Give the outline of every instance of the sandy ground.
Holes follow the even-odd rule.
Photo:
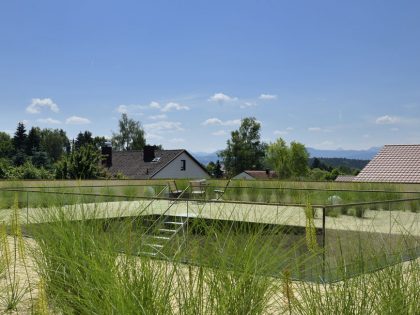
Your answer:
[[[29,238],[24,238],[25,255],[23,260],[18,252],[15,258],[15,242],[13,237],[8,237],[7,239],[11,255],[10,263],[8,268],[6,268],[5,272],[0,278],[0,314],[31,314],[33,303],[31,302],[36,301],[38,294],[38,287],[39,277],[36,271],[35,263],[31,256],[27,253],[35,247],[35,241]],[[6,312],[8,297],[11,293],[11,284],[13,283],[17,284],[17,289],[16,291],[21,297],[16,309]]]
[[[258,205],[223,203],[203,203],[180,201],[172,203],[166,200],[143,200],[139,201],[127,201],[80,204],[60,207],[60,212],[65,214],[66,219],[75,220],[83,218],[104,218],[136,216],[156,214],[164,214],[173,216],[198,217],[213,219],[244,221],[306,227],[306,221],[305,210],[300,207],[290,207],[270,205]],[[337,217],[326,217],[326,229],[398,234],[420,236],[420,214],[407,211],[386,211],[366,210],[363,218],[347,215],[341,215]],[[57,208],[31,208],[17,210],[21,223],[37,223],[50,221],[52,213],[58,213]],[[11,209],[0,210],[0,221],[8,223],[12,211]],[[315,209],[316,213],[314,223],[317,228],[322,228],[322,209]]]

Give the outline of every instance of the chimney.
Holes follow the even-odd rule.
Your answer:
[[[151,162],[155,157],[155,146],[145,145],[143,151],[143,158],[144,162]]]
[[[112,147],[111,142],[105,142],[101,149],[102,157],[102,165],[107,168],[110,168],[112,165]]]

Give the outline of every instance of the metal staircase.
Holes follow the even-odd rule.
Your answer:
[[[172,216],[161,216],[158,220],[154,220],[148,230],[150,232],[142,234],[142,245],[139,254],[146,256],[160,258],[168,258],[168,256],[175,256],[182,248],[182,247],[185,242],[187,223],[188,225],[188,218]]]

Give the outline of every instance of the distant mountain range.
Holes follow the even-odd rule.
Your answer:
[[[330,150],[324,150],[312,148],[308,147],[307,150],[311,157],[337,158],[357,159],[364,160],[371,160],[379,151],[382,147],[374,147],[364,150],[346,150],[342,149]]]
[[[220,160],[216,153],[220,152],[218,151],[209,153],[203,152],[192,152],[191,154],[201,163],[205,165],[212,161],[215,162],[219,159]]]
[[[357,159],[362,160],[371,160],[379,151],[382,147],[374,147],[364,150],[344,150],[346,149],[327,150],[317,149],[308,147],[307,150],[311,157],[337,158]],[[201,164],[207,165],[211,161],[215,162],[219,159],[216,152],[207,153],[205,152],[192,152],[192,154]]]

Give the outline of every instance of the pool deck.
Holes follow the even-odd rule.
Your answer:
[[[88,203],[47,208],[26,208],[16,210],[6,209],[0,210],[0,221],[9,224],[15,210],[16,212],[22,224],[50,222],[59,212],[66,220],[95,219],[142,216],[149,215],[163,215],[189,217],[199,217],[209,219],[239,221],[305,227],[307,222],[304,207],[269,205],[214,202],[175,201],[145,199],[138,201],[129,201]],[[339,230],[397,234],[420,236],[420,214],[407,211],[386,211],[366,210],[363,218],[346,215],[341,215],[337,217],[326,217],[326,230],[330,229]],[[322,209],[315,209],[316,213],[314,224],[316,228],[322,228]]]

